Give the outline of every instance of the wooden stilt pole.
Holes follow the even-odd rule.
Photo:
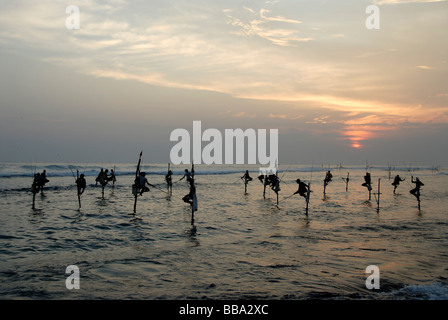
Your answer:
[[[170,197],[172,194],[172,177],[170,173],[170,163],[168,163],[168,173],[167,173],[169,176],[169,180],[167,180],[167,184],[168,194]]]
[[[137,194],[137,190],[135,190],[136,194],[135,193],[134,207],[133,211],[135,215],[136,212],[137,200],[138,195]]]
[[[36,178],[36,175],[34,171],[33,176],[33,181],[32,185],[31,190],[33,194],[32,205],[32,209],[35,210],[35,200],[36,192],[38,189]]]
[[[35,197],[36,193],[34,189],[31,191],[33,192],[33,196],[32,209],[35,210]]]
[[[311,190],[310,189],[310,183],[309,181],[308,186],[306,201],[306,216],[308,216],[309,203]]]
[[[266,187],[267,179],[267,175],[264,175],[263,183],[264,185],[263,193],[263,197],[264,199],[266,198],[265,195]]]
[[[420,191],[418,190],[416,194],[417,194],[418,208],[419,212],[421,209],[420,202],[421,204],[420,197]]]
[[[78,186],[77,187],[77,192],[79,207],[80,210],[81,208],[81,201],[80,194]],[[77,179],[79,179],[79,170],[77,170]]]
[[[134,184],[133,189],[135,199],[134,202],[134,211],[133,209],[134,215],[136,212],[137,201],[138,195],[138,188],[140,168],[141,163],[142,153],[143,151],[140,152],[140,153],[136,171]]]
[[[381,196],[380,189],[380,184],[381,178],[379,178],[378,181],[378,186],[377,201],[377,212],[379,212],[380,206],[380,194]]]

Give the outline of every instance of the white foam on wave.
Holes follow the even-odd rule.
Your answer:
[[[448,300],[448,285],[438,282],[429,284],[425,285],[408,285],[404,287],[399,290],[394,294],[395,296],[407,299],[435,300]]]

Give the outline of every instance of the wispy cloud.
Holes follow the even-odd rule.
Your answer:
[[[416,66],[416,68],[426,70],[433,70],[433,67],[428,66],[424,65],[418,65],[420,66]]]
[[[299,29],[295,26],[303,23],[299,20],[285,17],[281,15],[272,15],[270,10],[263,7],[257,11],[248,7],[243,7],[244,10],[251,14],[247,17],[243,17],[244,15],[233,10],[223,10],[228,19],[228,23],[236,28],[235,34],[238,34],[244,36],[257,36],[267,40],[276,45],[283,46],[295,46],[301,42],[307,42],[313,40],[311,37],[305,37],[298,35],[300,34]]]

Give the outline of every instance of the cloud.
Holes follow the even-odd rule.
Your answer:
[[[360,132],[374,132],[362,136],[372,138],[382,130],[390,130],[392,123],[448,123],[448,108],[444,100],[444,82],[447,66],[441,63],[447,48],[445,38],[446,14],[433,6],[423,6],[412,13],[434,22],[424,26],[408,12],[391,11],[389,19],[394,21],[393,26],[385,24],[379,32],[370,32],[364,28],[364,10],[351,6],[335,13],[336,3],[311,3],[270,1],[245,7],[240,3],[226,3],[162,1],[153,6],[136,2],[118,1],[108,2],[89,0],[77,1],[81,11],[81,30],[69,30],[65,29],[66,9],[55,1],[17,1],[0,4],[0,41],[2,49],[31,54],[49,62],[60,64],[86,74],[120,80],[130,80],[164,87],[221,92],[234,97],[259,101],[280,101],[289,103],[290,110],[273,110],[265,113],[266,118],[282,121],[297,120],[323,126],[340,124],[343,137],[361,137]],[[229,117],[252,118],[252,110],[240,110]],[[408,3],[415,1],[375,1],[379,4]],[[431,66],[423,64],[431,60]]]
[[[250,13],[249,17],[244,17],[243,13],[238,16],[238,12],[234,13],[234,10],[229,10],[227,9],[223,11],[227,16],[229,24],[237,28],[234,33],[238,35],[251,37],[256,36],[265,39],[278,46],[295,46],[301,42],[307,42],[313,40],[311,37],[305,37],[299,36],[299,30],[294,26],[303,23],[296,19],[287,18],[282,15],[271,15],[271,10],[262,7],[258,12],[251,8],[243,7],[244,10]]]
[[[433,68],[429,66],[423,65],[419,65],[421,66],[416,66],[416,68],[417,68],[425,70],[432,70]]]

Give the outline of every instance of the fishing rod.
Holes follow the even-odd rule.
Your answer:
[[[150,186],[163,192],[167,194],[170,194],[164,190],[160,188],[155,185],[149,184]]]
[[[74,178],[76,182],[76,178],[72,169],[72,166],[69,164],[68,166],[71,172],[73,177],[74,177]]]

